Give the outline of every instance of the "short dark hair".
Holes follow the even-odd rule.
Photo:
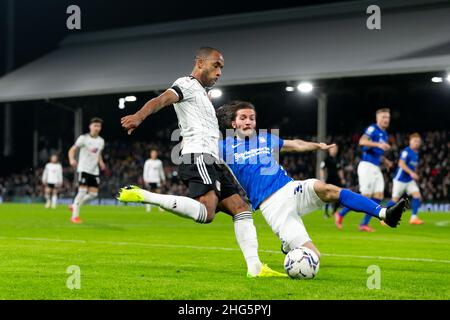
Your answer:
[[[207,58],[211,53],[216,52],[221,52],[217,49],[212,47],[205,46],[197,49],[195,56],[195,60],[203,58]]]
[[[103,124],[103,119],[102,119],[98,117],[94,117],[90,120],[90,124],[94,123],[98,123]]]
[[[250,102],[238,100],[235,100],[218,108],[216,111],[217,119],[218,117],[219,128],[222,133],[225,133],[226,129],[232,128],[231,122],[236,120],[238,110],[245,109],[250,109],[254,110],[256,115],[256,110],[254,105]]]

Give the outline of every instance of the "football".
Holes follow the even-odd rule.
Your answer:
[[[306,247],[299,247],[291,250],[286,256],[284,262],[284,267],[286,272],[290,278],[295,279],[311,279],[315,277],[319,270],[319,258],[315,252],[310,249]]]

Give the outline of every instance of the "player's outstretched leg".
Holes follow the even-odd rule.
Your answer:
[[[336,186],[330,184],[326,184],[320,181],[316,181],[314,185],[314,190],[320,199],[325,202],[331,202],[339,200],[342,205],[354,211],[360,212],[364,212],[379,219],[384,221],[390,227],[395,228],[399,223],[402,215],[409,204],[407,198],[403,198],[390,208],[384,208],[379,204],[359,194],[347,189],[342,189]]]
[[[128,186],[120,189],[117,199],[122,202],[128,202],[145,203],[157,205],[172,213],[176,214],[183,217],[188,218],[200,223],[208,223],[212,220],[208,216],[206,206],[198,201],[187,197],[181,196],[168,195],[153,193],[135,186]]]

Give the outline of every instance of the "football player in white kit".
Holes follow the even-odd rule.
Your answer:
[[[287,276],[271,269],[260,261],[258,253],[258,244],[256,230],[254,225],[250,205],[240,196],[236,185],[227,174],[228,170],[219,158],[219,148],[218,143],[220,135],[215,109],[208,97],[207,90],[216,84],[221,75],[224,64],[224,58],[219,50],[209,47],[202,47],[197,50],[194,62],[194,67],[190,75],[177,79],[170,88],[157,97],[150,100],[135,114],[123,117],[121,121],[122,126],[130,134],[149,116],[165,107],[173,104],[176,112],[182,137],[181,163],[179,167],[179,177],[188,188],[188,197],[153,193],[134,186],[130,186],[121,189],[118,197],[119,201],[146,203],[157,205],[170,212],[180,216],[188,218],[200,223],[209,223],[214,219],[216,212],[223,211],[233,217],[235,235],[247,264],[247,273],[248,277]]]
[[[158,157],[158,151],[153,148],[150,152],[150,158],[145,161],[143,175],[143,179],[146,186],[151,192],[157,193],[161,193],[161,186],[166,180],[162,161]],[[151,204],[146,204],[146,211],[149,212],[151,211]]]
[[[70,149],[68,153],[69,161],[72,167],[76,168],[78,179],[78,192],[71,207],[72,214],[71,221],[76,224],[82,223],[79,217],[80,210],[80,206],[88,201],[92,200],[98,196],[99,178],[99,168],[103,171],[106,167],[102,158],[102,151],[104,148],[105,143],[103,138],[99,136],[99,134],[102,128],[103,120],[96,117],[91,119],[89,127],[89,133],[81,135]],[[75,159],[75,154],[78,149],[79,151],[78,163]]]
[[[45,191],[45,197],[46,201],[45,208],[56,208],[57,203],[57,199],[58,189],[62,186],[63,180],[63,170],[61,165],[58,161],[58,156],[53,154],[50,158],[50,162],[48,162],[45,166],[42,177],[42,182],[45,188],[44,193]]]

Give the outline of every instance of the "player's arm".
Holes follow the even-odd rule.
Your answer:
[[[283,152],[305,152],[319,150],[327,150],[335,146],[335,144],[328,145],[324,143],[309,142],[298,139],[294,139],[296,140],[284,140],[284,143],[280,151]]]
[[[385,151],[389,150],[390,149],[390,145],[389,144],[376,142],[371,141],[369,136],[365,134],[363,134],[359,140],[359,144],[360,146],[371,147],[379,148]]]
[[[47,180],[48,172],[47,165],[46,165],[43,172],[42,178],[42,182],[45,186],[47,184]]]
[[[160,172],[160,176],[162,183],[165,183],[166,178],[165,175],[162,163],[161,161]]]
[[[148,177],[149,163],[147,160],[144,165],[143,178],[145,184],[148,184],[149,183],[147,177]]]
[[[408,174],[415,180],[418,180],[419,178],[417,174],[407,166],[405,161],[401,159],[400,159],[398,163],[399,167],[403,170]]]
[[[68,156],[69,162],[72,167],[76,168],[77,164],[77,161],[75,159],[75,155],[78,148],[76,144],[70,148],[68,152]]]
[[[157,97],[150,100],[138,111],[134,114],[121,118],[121,124],[123,128],[127,130],[128,134],[131,134],[146,118],[152,114],[157,112],[163,108],[179,101],[180,99],[179,95],[172,89],[169,89]]]
[[[98,162],[99,166],[102,171],[106,169],[106,166],[103,160],[102,154],[100,151],[98,158]]]
[[[382,163],[388,168],[392,168],[393,166],[393,162],[385,157],[383,155],[381,158]]]
[[[61,165],[59,166],[58,175],[58,179],[57,186],[60,186],[58,187],[62,186],[63,182],[63,170]]]

